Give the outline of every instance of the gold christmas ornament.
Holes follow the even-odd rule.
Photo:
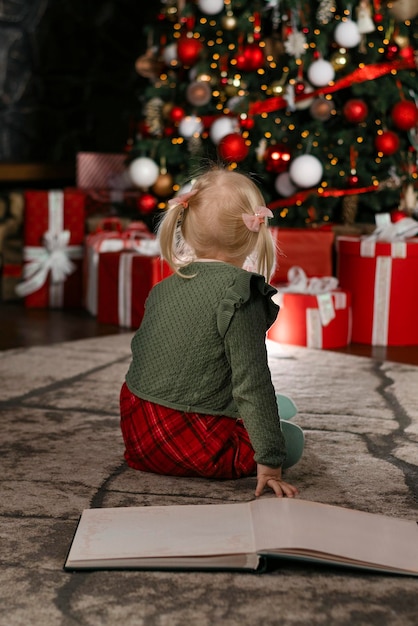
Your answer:
[[[162,108],[162,118],[166,120],[170,118],[170,114],[173,108],[173,103],[171,102],[165,102]]]
[[[189,103],[195,106],[202,106],[208,104],[211,99],[212,95],[212,90],[209,83],[206,81],[195,81],[189,84],[186,90],[186,97]]]
[[[350,59],[346,49],[344,48],[340,48],[330,56],[330,61],[335,71],[338,72],[346,68],[347,64],[348,64]]]
[[[174,181],[172,176],[168,173],[160,173],[156,181],[152,187],[152,191],[159,197],[164,198],[171,196],[173,192],[173,187]]]
[[[273,81],[268,87],[266,91],[267,95],[281,96],[285,96],[284,95],[286,91],[286,88],[282,81]]]
[[[223,29],[229,31],[235,30],[237,27],[237,20],[232,11],[228,10],[224,16],[223,16],[221,21]]]
[[[403,22],[407,20],[412,19],[418,15],[418,0],[393,0],[387,4],[389,11],[392,15],[397,21]]]
[[[327,121],[331,116],[335,106],[332,100],[328,100],[322,97],[319,97],[314,99],[310,107],[310,113],[313,118],[320,121]]]

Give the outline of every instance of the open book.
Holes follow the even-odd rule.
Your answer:
[[[64,568],[68,570],[97,569],[260,569],[267,558],[278,557],[342,565],[379,571],[418,576],[418,526],[417,522],[302,500],[270,497],[249,502],[206,505],[179,505],[86,509],[81,515]]]

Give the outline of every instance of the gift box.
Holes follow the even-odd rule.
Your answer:
[[[68,190],[34,191],[25,191],[24,245],[23,254],[24,263],[23,272],[23,281],[17,286],[16,291],[19,296],[24,298],[25,306],[43,308],[81,307],[82,303],[83,289],[83,277],[82,268],[85,216],[84,210],[85,196],[79,190],[67,189]]]
[[[167,263],[159,256],[144,255],[131,250],[118,252],[101,252],[99,256],[98,273],[98,309],[97,320],[102,323],[116,325],[126,328],[136,328],[140,325],[144,312],[145,302],[152,287],[172,272]]]
[[[333,260],[334,238],[334,232],[316,229],[289,228],[269,227],[277,246],[276,267],[270,282],[275,285],[286,282],[289,269],[294,266],[301,267],[308,277],[321,276],[328,276],[333,274]]]
[[[268,331],[267,337],[271,340],[281,343],[303,346],[308,348],[329,349],[347,346],[351,340],[352,315],[351,308],[351,292],[338,288],[338,280],[333,276],[308,278],[302,268],[294,267],[288,271],[289,283],[278,288],[278,292],[272,299],[281,307],[278,316]]]
[[[159,247],[154,237],[142,222],[127,222],[118,218],[105,218],[95,223],[95,232],[88,234],[85,241],[85,251],[83,268],[84,286],[84,306],[94,317],[98,313],[98,281],[99,255],[105,252],[116,252],[130,249],[139,252],[146,247],[146,251],[150,256],[159,254]]]
[[[12,191],[0,195],[0,298],[2,302],[18,299],[14,289],[20,281],[22,276],[23,256],[23,228],[24,198],[23,193],[16,191]]]
[[[79,152],[76,157],[76,184],[77,188],[86,189],[125,189],[132,186],[126,164],[126,155],[117,153],[109,153]]]
[[[352,292],[353,325],[352,334],[352,342],[380,346],[418,345],[418,326],[416,322],[418,318],[418,238],[412,238],[405,241],[378,241],[369,238],[347,237],[338,237],[337,242],[337,274],[341,287]]]

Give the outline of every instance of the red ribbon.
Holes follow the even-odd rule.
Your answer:
[[[317,188],[313,188],[298,192],[292,196],[285,199],[280,199],[268,204],[268,207],[272,210],[285,207],[296,204],[298,202],[304,202],[306,198],[312,195],[319,195],[322,197],[338,197],[365,193],[376,192],[377,190],[376,186],[370,186],[366,187],[349,189],[327,189],[319,194]]]
[[[379,63],[357,68],[353,72],[330,85],[327,85],[311,92],[301,94],[295,97],[295,102],[300,102],[309,98],[313,98],[324,93],[331,93],[350,86],[355,83],[359,83],[375,79],[394,71],[406,69],[415,69],[415,61],[409,58],[385,63]],[[258,115],[264,113],[270,113],[286,107],[288,105],[287,100],[281,97],[273,97],[264,101],[253,103],[249,108],[248,115]]]

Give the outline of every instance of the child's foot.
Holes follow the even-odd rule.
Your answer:
[[[279,410],[280,420],[290,420],[296,415],[298,411],[296,406],[294,402],[288,397],[281,394],[276,394],[276,399]]]
[[[285,438],[287,455],[284,463],[283,464],[283,469],[289,468],[297,463],[302,456],[304,448],[304,434],[302,429],[298,425],[284,420],[281,424],[282,431]]]

